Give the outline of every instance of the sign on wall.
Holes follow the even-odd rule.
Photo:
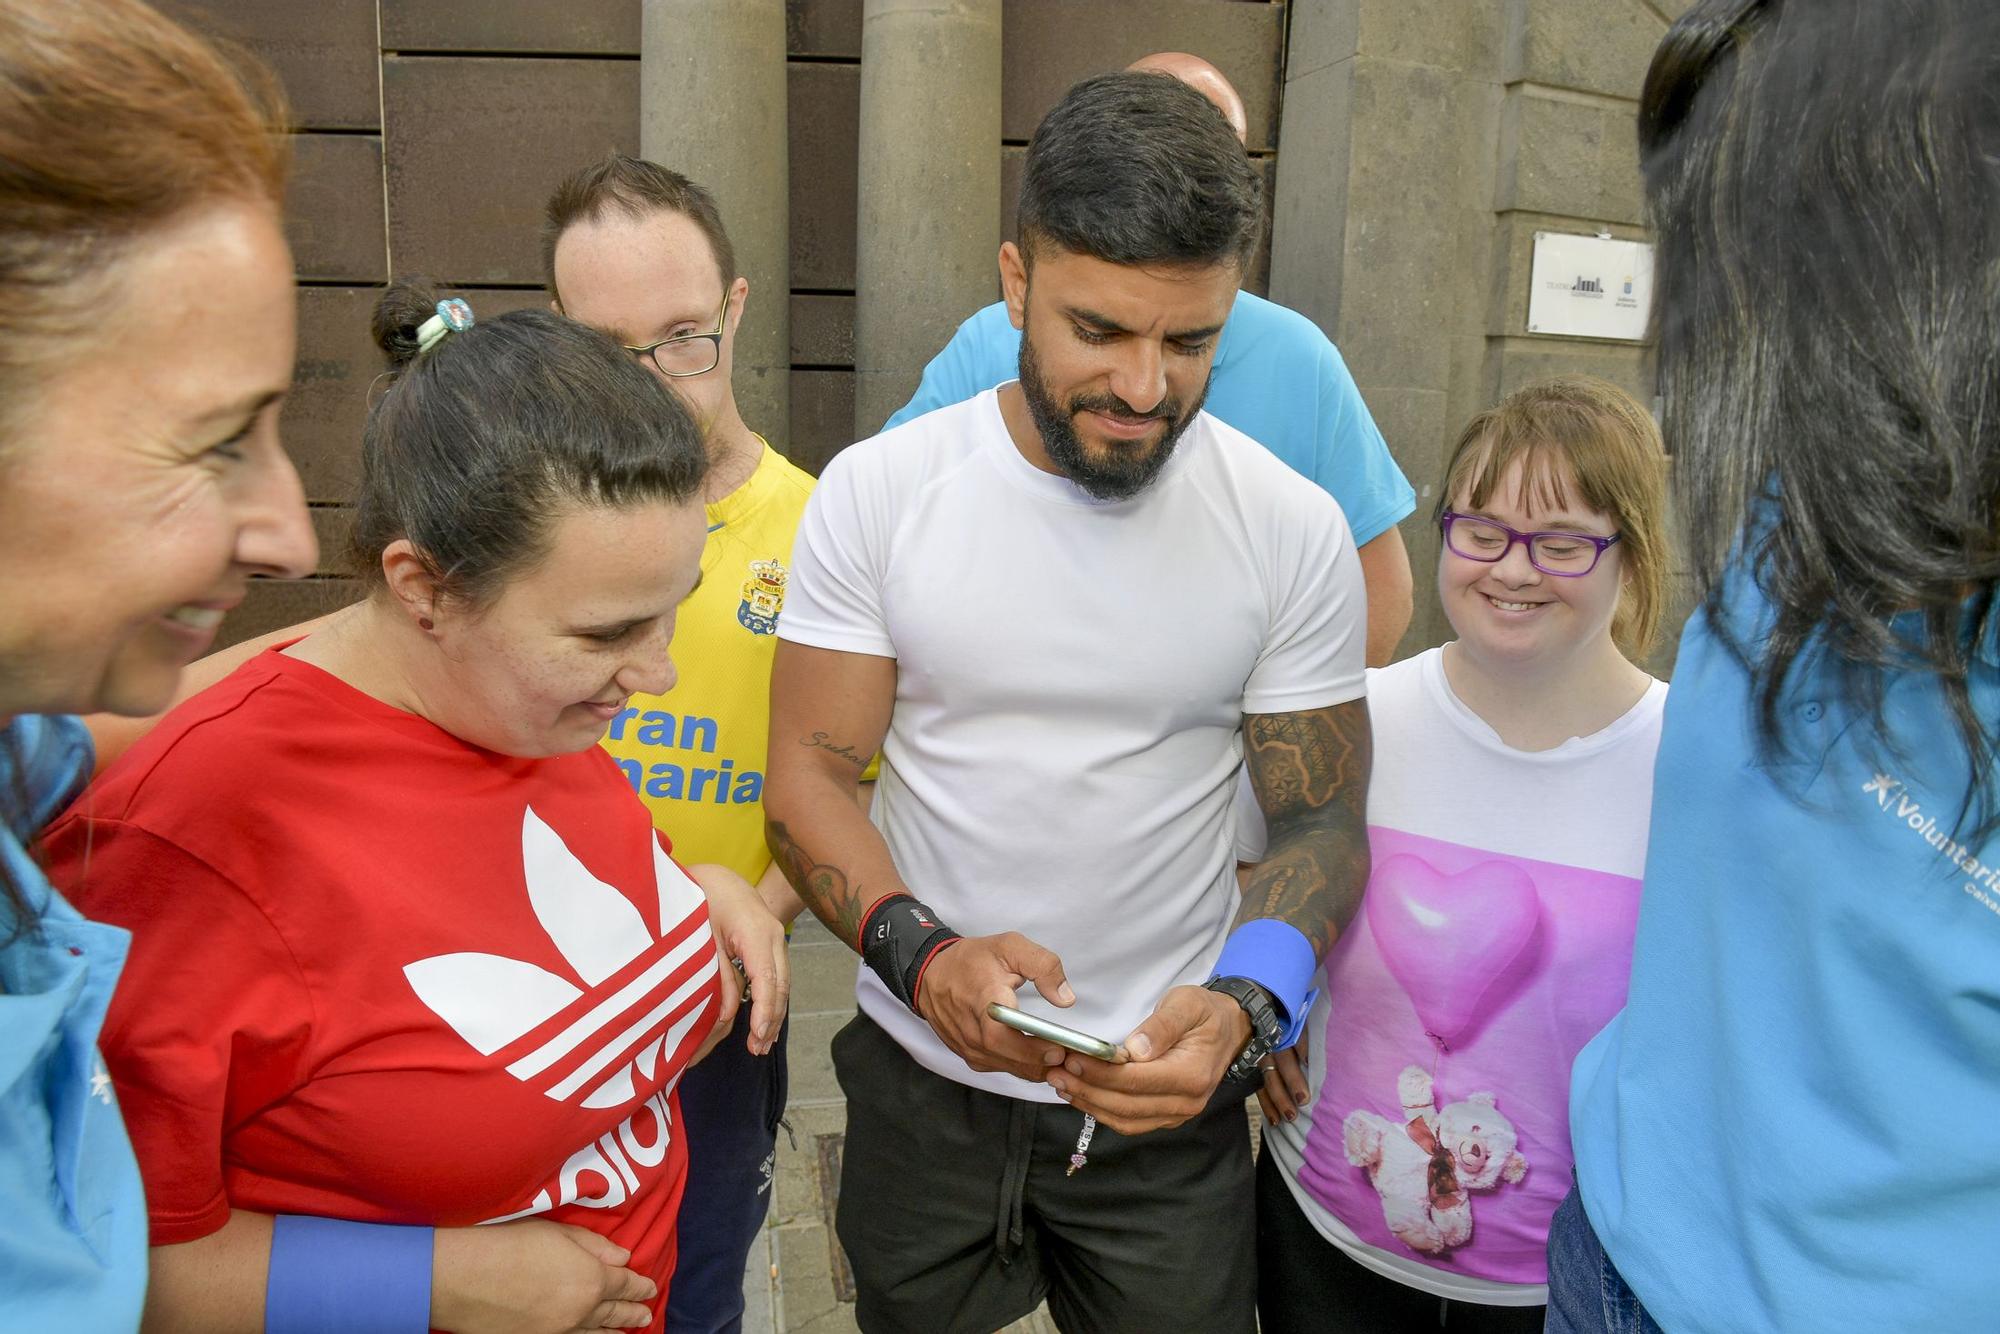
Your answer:
[[[1536,334],[1636,341],[1645,339],[1653,289],[1653,248],[1649,243],[1596,236],[1536,231],[1531,269],[1527,332]]]

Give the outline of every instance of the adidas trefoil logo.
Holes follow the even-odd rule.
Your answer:
[[[560,976],[525,960],[478,952],[438,955],[408,964],[403,971],[418,997],[481,1055],[492,1055],[576,1004],[659,941],[625,895],[590,873],[551,827],[529,807],[522,822],[522,854],[527,890],[534,914],[575,976]],[[542,1091],[550,1098],[566,1102],[590,1084],[579,1105],[593,1109],[621,1107],[639,1097],[634,1075],[651,1080],[664,1052],[674,1052],[693,1027],[712,1018],[702,990],[718,968],[705,920],[634,978],[584,1011],[549,1040],[506,1066],[510,1074],[528,1083],[561,1066],[568,1070]],[[704,895],[654,840],[653,862],[663,936],[670,936],[705,905]],[[663,988],[672,975],[705,949],[709,957],[668,993]]]

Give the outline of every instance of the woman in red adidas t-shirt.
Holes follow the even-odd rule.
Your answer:
[[[676,399],[608,338],[544,311],[519,311],[473,327],[463,305],[399,286],[377,307],[376,334],[399,373],[369,418],[352,544],[373,592],[306,638],[261,655],[166,717],[48,832],[52,877],[92,916],[133,929],[136,943],[101,1039],[145,1175],[154,1249],[148,1322],[205,1330],[433,1325],[450,1330],[624,1328],[648,1322],[667,1283],[685,1162],[673,1085],[730,1019],[738,986],[717,951],[782,977],[782,931],[740,878],[704,867],[699,886],[677,866],[597,738],[631,693],[667,691],[675,610],[700,578],[704,454],[697,427]],[[775,1035],[784,993],[760,986],[753,1042]]]

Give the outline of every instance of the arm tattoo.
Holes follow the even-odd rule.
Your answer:
[[[1246,884],[1237,921],[1277,917],[1301,930],[1323,959],[1357,907],[1370,870],[1366,822],[1366,796],[1373,744],[1364,699],[1320,709],[1286,714],[1253,715],[1245,719],[1245,758],[1253,790],[1269,826],[1269,850]]]
[[[842,869],[815,861],[796,841],[782,821],[767,820],[768,841],[794,890],[810,910],[830,927],[849,946],[859,951],[863,911],[868,905],[863,901],[861,887],[851,884]]]
[[[856,751],[852,746],[835,741],[825,731],[815,731],[806,737],[800,738],[799,744],[825,750],[844,759],[858,769],[866,769],[869,757]]]

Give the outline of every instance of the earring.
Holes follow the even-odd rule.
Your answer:
[[[431,618],[427,616],[418,617],[418,624],[421,629],[428,632],[434,630],[434,624]]]

